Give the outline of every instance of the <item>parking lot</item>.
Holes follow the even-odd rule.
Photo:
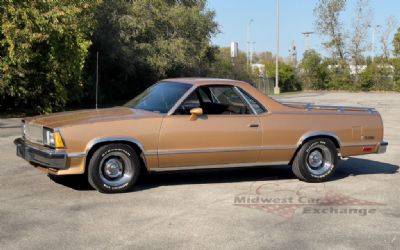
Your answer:
[[[101,194],[91,189],[84,178],[73,176],[58,178],[49,177],[15,156],[13,141],[19,134],[18,119],[0,119],[0,249],[228,249],[305,249],[400,249],[400,177],[399,173],[400,157],[400,95],[393,93],[304,93],[279,97],[289,101],[310,102],[327,105],[344,105],[376,107],[383,117],[385,129],[385,140],[390,143],[386,154],[355,157],[340,163],[333,180],[319,184],[307,184],[296,179],[288,166],[257,167],[251,168],[156,173],[141,178],[135,190],[129,193],[110,195]]]

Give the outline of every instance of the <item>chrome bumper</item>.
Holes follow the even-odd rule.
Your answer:
[[[375,153],[380,154],[385,153],[388,145],[388,142],[385,142],[383,141],[379,143],[377,148],[377,152]]]
[[[26,143],[26,141],[21,138],[14,139],[14,143],[16,146],[16,154],[20,157],[31,163],[44,167],[59,170],[67,169],[67,154],[62,152],[58,152],[48,149],[40,149]]]

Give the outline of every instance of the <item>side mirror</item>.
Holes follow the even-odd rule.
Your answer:
[[[194,108],[190,110],[190,115],[191,113],[190,120],[192,121],[196,120],[199,116],[203,115],[203,111],[202,108]]]

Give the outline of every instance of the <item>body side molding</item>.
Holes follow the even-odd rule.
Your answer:
[[[203,169],[226,168],[247,167],[266,166],[287,165],[290,163],[287,161],[280,161],[278,162],[266,162],[246,163],[240,163],[228,164],[208,165],[191,166],[187,167],[171,167],[153,168],[149,169],[150,171],[159,172],[165,171],[186,170],[194,170],[199,169],[197,170]]]

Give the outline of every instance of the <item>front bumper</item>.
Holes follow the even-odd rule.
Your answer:
[[[388,144],[388,142],[383,141],[379,143],[377,149],[377,154],[381,154],[386,152]]]
[[[22,138],[18,138],[13,141],[17,150],[16,154],[20,157],[33,164],[48,168],[54,170],[62,170],[67,169],[67,154],[62,152],[57,152],[53,150],[49,149],[39,148],[29,144]]]

